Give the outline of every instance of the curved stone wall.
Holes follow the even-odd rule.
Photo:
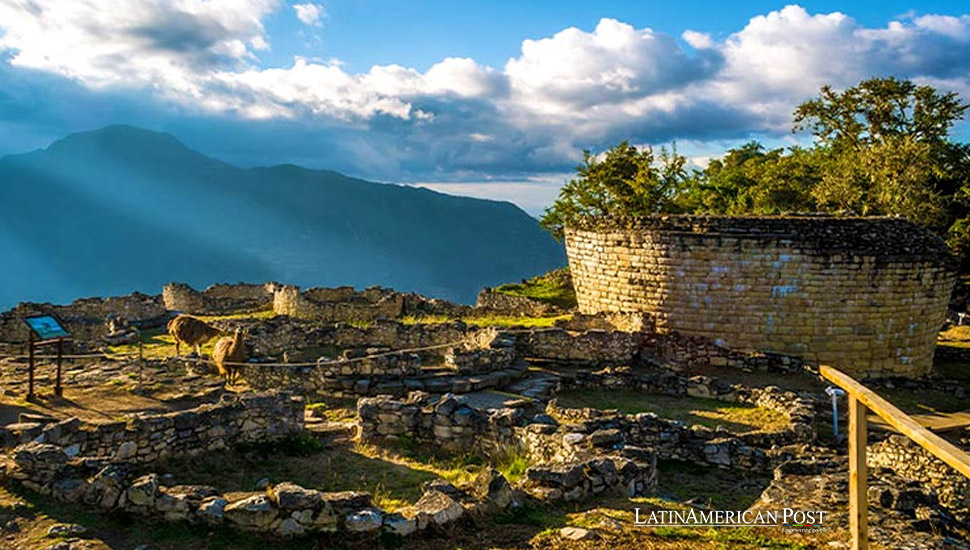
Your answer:
[[[956,277],[953,260],[942,241],[928,230],[904,220],[892,218],[787,217],[748,218],[671,216],[605,223],[590,220],[566,229],[567,254],[581,312],[644,312],[653,315],[659,328],[708,337],[727,347],[795,355],[815,363],[832,365],[856,376],[922,376],[930,370],[936,339]]]

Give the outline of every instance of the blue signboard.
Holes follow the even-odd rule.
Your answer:
[[[39,339],[44,340],[60,338],[69,338],[70,334],[64,329],[56,318],[50,315],[41,315],[23,319],[29,327]]]

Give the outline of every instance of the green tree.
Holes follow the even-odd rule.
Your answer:
[[[951,141],[949,132],[955,122],[962,119],[967,107],[954,92],[942,94],[932,87],[891,78],[872,78],[839,93],[825,85],[817,97],[799,105],[794,114],[794,130],[809,129],[817,140],[814,154],[818,155],[821,179],[811,193],[821,210],[847,210],[863,215],[901,215],[942,232],[961,214],[952,203],[955,194],[967,184],[966,159],[960,160],[962,146]]]
[[[583,217],[615,216],[619,217],[640,216],[673,211],[676,205],[672,199],[677,195],[686,176],[686,158],[677,154],[676,149],[661,148],[657,156],[651,147],[638,148],[625,141],[610,148],[601,156],[584,151],[583,163],[576,167],[577,175],[562,188],[557,199],[551,207],[547,208],[540,221],[541,225],[558,238],[562,238],[564,226]]]

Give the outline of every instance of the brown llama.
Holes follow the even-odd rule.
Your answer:
[[[197,355],[201,356],[201,346],[213,338],[221,334],[221,331],[199,319],[187,315],[181,314],[169,321],[167,325],[168,332],[174,339],[176,356],[180,354],[180,344],[183,343],[195,348]]]
[[[223,376],[227,384],[232,385],[237,381],[241,367],[241,363],[245,363],[246,355],[245,343],[243,337],[243,331],[241,327],[237,327],[232,337],[223,337],[216,341],[213,352],[213,360],[220,375]]]

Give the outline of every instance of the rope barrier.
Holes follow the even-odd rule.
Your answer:
[[[384,352],[346,359],[338,359],[322,361],[322,357],[315,362],[284,362],[262,363],[246,362],[242,363],[236,362],[224,362],[226,366],[292,367],[303,367],[340,365],[388,356],[450,348],[472,341],[472,338],[466,338],[461,340],[442,344],[398,350],[392,350]],[[62,355],[61,359],[72,359],[101,358],[113,360],[121,360],[139,358],[138,354],[117,355],[104,353]],[[501,334],[517,334],[531,332],[535,329],[497,329]],[[28,359],[30,355],[0,355],[0,359]],[[46,355],[34,355],[34,359],[56,359],[57,355],[44,354]],[[204,364],[215,365],[214,360],[198,358],[195,362]]]
[[[259,362],[224,362],[225,366],[293,367],[325,366],[358,362],[381,357],[456,347],[471,340],[464,339],[458,341],[422,347],[394,350],[346,359],[338,359],[323,361],[319,360],[312,362],[263,363]],[[115,355],[103,353],[61,355],[61,359],[101,358],[115,360],[131,359],[138,358],[138,354],[120,355]],[[27,359],[30,355],[3,355],[0,359]],[[34,355],[34,359],[56,359],[58,355]],[[198,358],[193,362],[215,365],[214,360]]]
[[[441,349],[451,348],[469,341],[471,339],[466,339],[458,341],[423,347],[395,350],[346,359],[339,359],[324,361],[318,360],[314,362],[278,363],[228,362],[222,363],[226,366],[248,366],[271,367],[304,367],[338,365],[345,365],[349,363],[358,362],[381,357]],[[213,365],[216,363],[210,359],[198,359],[197,362]]]

